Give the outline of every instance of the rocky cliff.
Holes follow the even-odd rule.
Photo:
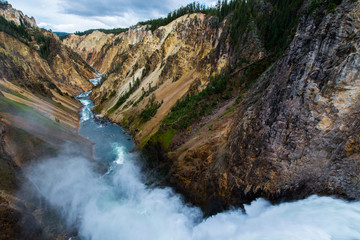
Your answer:
[[[184,192],[196,193],[194,200],[204,203],[210,208],[232,205],[242,202],[247,202],[259,197],[264,197],[275,201],[302,198],[313,194],[341,196],[350,199],[359,199],[359,130],[359,70],[358,66],[359,2],[345,1],[330,13],[321,8],[311,13],[307,4],[303,9],[295,36],[287,52],[258,79],[257,83],[248,93],[238,107],[222,137],[225,143],[214,148],[214,143],[210,141],[173,160],[171,180]]]
[[[256,88],[242,105],[235,118],[227,146],[229,155],[225,162],[229,167],[220,175],[227,176],[229,186],[245,198],[263,196],[275,199],[281,197],[304,197],[310,194],[336,194],[351,199],[359,199],[359,156],[359,107],[360,85],[358,60],[360,20],[360,4],[356,1],[343,1],[334,12],[326,14],[319,12],[310,14],[303,13],[295,36],[285,56],[278,62],[260,80]]]
[[[6,20],[14,22],[17,26],[24,25],[34,28],[38,28],[38,27],[34,18],[33,17],[29,17],[26,15],[25,15],[20,11],[13,8],[11,4],[0,3],[1,12],[0,10],[0,16],[4,17]]]
[[[198,14],[186,15],[152,32],[144,26],[137,26],[117,36],[95,32],[87,36],[72,36],[63,42],[76,51],[94,67],[106,74],[103,84],[93,94],[99,112],[110,119],[130,128],[139,144],[147,154],[153,153],[148,165],[159,170],[169,182],[193,202],[202,206],[210,213],[231,205],[238,205],[261,196],[273,200],[302,198],[312,194],[338,195],[350,199],[359,199],[359,106],[359,76],[358,57],[359,5],[357,1],[345,0],[341,1],[302,1],[298,11],[299,21],[290,45],[280,57],[273,56],[266,51],[255,22],[249,21],[250,30],[237,40],[231,39],[229,17],[218,23],[217,18]],[[274,11],[269,1],[259,7],[260,11]],[[219,75],[228,77],[223,81]]]

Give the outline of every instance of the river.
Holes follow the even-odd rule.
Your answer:
[[[96,170],[97,164],[83,157],[65,154],[55,158],[49,159],[33,167],[28,176],[37,186],[42,196],[54,207],[59,210],[69,226],[78,228],[78,238],[89,240],[128,240],[152,239],[156,240],[219,239],[272,239],[276,240],[301,239],[360,239],[360,203],[346,201],[329,197],[312,196],[304,200],[272,205],[265,200],[259,199],[245,206],[245,213],[238,209],[233,209],[208,218],[204,218],[199,208],[185,204],[182,200],[181,196],[173,192],[172,188],[151,188],[145,185],[143,177],[135,160],[139,157],[137,153],[130,151],[134,146],[131,136],[127,135],[120,127],[105,120],[95,117],[91,110],[94,105],[89,98],[90,91],[77,97],[84,106],[81,113],[80,134],[87,138],[95,144],[95,156],[97,161],[105,162],[108,166],[108,170],[105,174]]]

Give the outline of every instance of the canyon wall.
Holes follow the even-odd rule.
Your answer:
[[[9,5],[1,4],[0,9],[1,24],[0,39],[0,178],[0,239],[40,239],[59,238],[66,239],[66,228],[56,227],[56,214],[44,206],[38,206],[36,201],[32,201],[31,192],[21,195],[19,191],[26,181],[22,172],[30,165],[46,157],[53,156],[63,151],[76,152],[90,158],[92,157],[92,144],[78,135],[80,103],[72,97],[92,88],[87,79],[95,77],[93,69],[75,53],[63,45],[57,36],[51,32],[38,28],[34,19],[26,16]],[[50,215],[53,221],[46,220]]]
[[[210,81],[210,77],[218,74],[229,65],[235,55],[239,58],[247,59],[248,64],[255,62],[264,57],[265,51],[255,32],[252,32],[242,39],[242,43],[239,48],[243,51],[234,52],[230,44],[230,36],[226,18],[223,22],[219,22],[218,18],[199,13],[183,15],[169,24],[159,28],[153,32],[148,30],[146,26],[134,26],[127,31],[116,36],[112,34],[107,35],[98,31],[93,32],[89,35],[81,36],[72,35],[62,42],[83,57],[93,67],[106,75],[101,86],[93,91],[92,97],[97,105],[95,109],[101,115],[128,128],[134,134],[136,142],[141,145],[145,144],[151,135],[158,130],[162,120],[171,110],[175,103],[191,91],[198,92],[205,88]],[[155,115],[146,121],[141,119],[141,113],[154,102],[161,104]]]
[[[194,203],[198,204],[211,213],[230,206],[252,201],[259,196],[274,200],[303,198],[312,194],[337,195],[350,199],[359,199],[359,88],[358,48],[359,14],[359,2],[346,0],[332,9],[324,3],[305,1],[299,11],[299,23],[289,47],[280,58],[270,58],[257,34],[256,25],[250,21],[251,30],[237,41],[236,47],[231,44],[227,17],[221,24],[213,17],[198,14],[186,15],[152,32],[144,26],[133,27],[127,32],[116,36],[95,32],[87,36],[72,36],[63,42],[76,51],[95,68],[107,74],[107,78],[93,94],[99,113],[129,128],[143,152],[152,155],[148,161],[150,167],[157,169],[161,176]],[[212,111],[198,118],[185,129],[175,130],[167,123],[176,109],[172,108],[187,95],[191,96],[205,89],[210,83],[210,77],[225,71],[230,71],[230,80],[236,90],[230,98],[218,98]],[[155,115],[145,122],[141,117],[141,110],[154,105],[158,107]],[[137,78],[140,85],[132,90]],[[313,9],[313,4],[318,4],[318,9]],[[262,65],[261,61],[273,61]],[[263,74],[254,75],[254,70]],[[272,8],[266,5],[265,10]]]

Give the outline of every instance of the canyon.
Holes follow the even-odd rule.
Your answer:
[[[216,18],[199,13],[185,15],[152,32],[144,26],[136,26],[117,36],[96,31],[86,36],[71,36],[63,42],[88,61],[90,65],[107,75],[107,79],[91,95],[99,114],[128,128],[135,137],[136,144],[145,152],[152,154],[149,165],[161,173],[162,177],[190,200],[210,212],[251,201],[261,196],[274,201],[303,198],[312,194],[336,195],[351,199],[358,199],[359,121],[359,84],[357,59],[359,26],[359,4],[355,1],[344,1],[331,13],[321,10],[309,13],[311,2],[305,2],[299,10],[299,21],[291,43],[282,56],[264,67],[261,63],[271,58],[271,54],[265,48],[253,23],[248,23],[252,26],[235,47],[231,44],[227,18],[215,25]],[[166,125],[166,118],[173,110],[175,104],[186,97],[201,92],[211,81],[211,77],[227,70],[229,66],[234,85],[239,80],[241,85],[231,92],[232,96],[227,99],[219,95],[210,114],[201,116],[183,129],[176,129]],[[145,122],[141,117],[141,113],[152,101],[160,105],[155,115]],[[254,77],[251,70],[252,66],[262,70]],[[128,92],[126,100],[119,101]],[[250,81],[256,82],[248,87]],[[139,86],[134,89],[137,80]]]
[[[10,23],[5,30],[0,31],[0,174],[1,238],[12,239],[27,239],[68,238],[72,234],[61,225],[58,229],[44,220],[50,214],[46,208],[38,209],[30,202],[17,193],[25,181],[24,172],[27,167],[47,157],[54,157],[60,152],[75,153],[94,160],[93,143],[78,134],[80,104],[75,97],[92,89],[90,96],[95,105],[94,112],[97,118],[104,118],[123,127],[133,136],[137,151],[142,153],[143,174],[149,178],[148,185],[170,186],[183,195],[186,201],[201,208],[206,217],[235,206],[242,208],[260,197],[275,203],[306,198],[314,194],[339,197],[348,200],[360,200],[360,81],[359,74],[360,2],[351,0],[343,0],[332,7],[316,1],[302,1],[296,10],[297,20],[294,29],[290,28],[281,50],[275,52],[269,48],[260,25],[255,17],[238,30],[239,34],[235,34],[232,13],[223,18],[205,13],[188,13],[152,31],[149,25],[136,25],[119,34],[107,34],[97,30],[82,36],[73,34],[61,40],[54,33],[38,28],[35,21],[9,5],[0,5],[0,16]],[[261,1],[254,5],[260,19],[263,13],[272,12],[277,6],[271,1]],[[100,84],[93,87],[88,79],[100,77]]]

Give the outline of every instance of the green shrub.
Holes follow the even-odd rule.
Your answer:
[[[35,40],[40,46],[40,55],[45,59],[47,59],[56,55],[59,47],[57,42],[55,38],[47,36],[40,32],[38,32],[34,34]]]
[[[157,111],[157,110],[162,104],[162,103],[155,101],[155,94],[153,94],[150,98],[147,104],[140,114],[140,118],[141,118],[143,122],[145,122],[149,120],[154,116],[156,115]]]
[[[337,5],[341,4],[342,0],[325,0],[327,1],[321,0],[312,0],[309,5],[308,8],[308,13],[309,15],[315,12],[318,14],[322,13],[325,9],[327,13],[334,13],[337,6]]]
[[[8,1],[4,0],[0,0],[0,7],[4,7],[8,5]]]
[[[219,99],[226,99],[230,98],[230,93],[226,91],[230,88],[232,88],[229,74],[223,73],[211,78],[209,83],[205,89],[198,93],[193,95],[187,94],[182,100],[178,100],[175,105],[171,108],[171,112],[163,119],[163,125],[177,130],[181,130],[185,129],[189,126],[194,122],[204,116],[210,115],[217,105]]]
[[[112,29],[92,29],[81,32],[78,31],[73,34],[80,36],[81,36],[90,34],[95,31],[99,31],[107,34],[115,34],[115,35],[125,32],[129,30],[129,28],[116,28]]]
[[[114,90],[112,90],[109,96],[109,98],[111,98],[115,96],[116,95],[116,91]]]
[[[298,15],[297,13],[304,1],[305,0],[267,0],[272,6],[272,10],[263,9],[264,4],[260,4],[258,0],[236,0],[230,1],[224,0],[218,2],[214,7],[206,7],[205,5],[194,2],[169,13],[167,17],[149,20],[144,22],[139,22],[140,25],[148,25],[150,30],[154,32],[158,27],[166,25],[177,18],[187,14],[196,13],[203,13],[217,17],[212,20],[213,24],[212,27],[218,27],[220,22],[227,17],[229,17],[231,22],[230,29],[231,41],[234,46],[236,46],[241,38],[250,29],[249,22],[255,22],[259,30],[260,35],[267,50],[271,52],[281,52],[287,47],[291,40],[291,36],[294,34],[298,21]],[[330,0],[339,2],[341,0]]]
[[[25,25],[21,24],[18,26],[12,21],[7,21],[4,17],[0,16],[0,31],[4,32],[16,38],[25,43],[27,43],[32,40],[31,39],[30,35],[26,29]]]
[[[123,57],[122,55],[121,61],[116,63],[108,72],[107,75],[109,75],[113,73],[118,73],[122,68],[124,64],[127,60],[128,59],[128,55],[124,55]]]
[[[108,114],[110,114],[114,112],[117,109],[129,98],[131,94],[137,90],[141,83],[139,79],[137,78],[135,82],[131,85],[131,82],[130,85],[129,91],[124,94],[119,98],[117,102],[108,112]],[[115,96],[115,93],[114,94]]]
[[[141,78],[144,78],[149,73],[151,68],[149,60],[148,60],[145,65],[145,68],[143,69]]]

